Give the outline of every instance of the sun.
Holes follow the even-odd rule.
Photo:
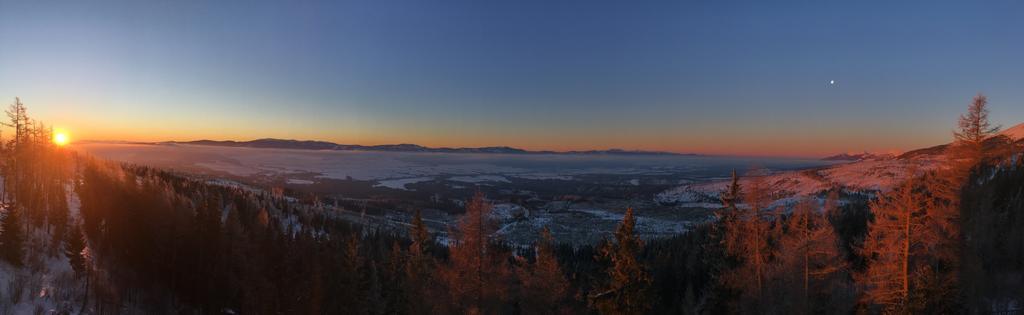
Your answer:
[[[53,141],[56,145],[60,146],[64,146],[70,142],[70,139],[67,133],[62,131],[60,132],[55,132],[53,136]]]

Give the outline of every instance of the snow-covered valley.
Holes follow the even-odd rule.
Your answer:
[[[741,175],[740,185],[745,185],[755,176],[770,185],[775,206],[785,207],[803,198],[823,198],[827,191],[840,191],[845,196],[871,197],[878,192],[887,190],[914,171],[921,172],[937,167],[944,157],[941,152],[933,150],[904,157],[878,157],[857,161],[838,161],[700,156],[586,156],[301,150],[158,144],[149,145],[92,143],[77,145],[78,150],[108,159],[172,169],[249,189],[280,190],[300,200],[316,200],[342,217],[381,229],[400,231],[405,230],[414,209],[423,210],[432,230],[443,235],[458,219],[465,200],[480,191],[494,204],[499,237],[520,244],[532,243],[541,228],[548,227],[560,239],[576,243],[594,243],[608,236],[627,208],[633,208],[638,218],[637,231],[644,238],[656,238],[680,234],[696,224],[713,219],[713,211],[720,207],[719,195],[729,182],[729,174],[735,170]],[[1021,126],[1007,131],[1012,139]],[[759,166],[756,175],[748,175],[754,165]]]

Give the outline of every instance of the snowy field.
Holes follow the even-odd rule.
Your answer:
[[[530,244],[542,228],[547,227],[561,239],[576,243],[594,243],[609,236],[621,219],[626,208],[634,208],[637,216],[637,233],[644,238],[659,238],[683,233],[693,225],[710,219],[710,211],[719,207],[715,195],[734,168],[741,173],[755,166],[766,168],[780,180],[800,187],[801,192],[821,189],[829,184],[801,178],[808,170],[827,175],[860,170],[816,160],[669,155],[595,155],[439,153],[293,150],[186,145],[93,144],[80,144],[75,149],[106,159],[210,175],[227,184],[261,182],[285,183],[296,189],[307,187],[331,187],[330,193],[349,196],[354,186],[338,185],[337,181],[366,181],[375,192],[368,196],[390,196],[391,207],[376,215],[366,215],[355,209],[339,210],[339,215],[351,216],[351,220],[370,225],[403,230],[410,216],[405,210],[416,203],[416,193],[421,193],[427,198],[447,198],[454,201],[464,200],[479,185],[488,186],[488,198],[495,198],[495,218],[499,225],[498,236],[516,244]],[[434,231],[443,235],[458,218],[441,212],[425,215]],[[335,181],[334,186],[316,186],[329,180]],[[431,189],[428,193],[418,189]],[[885,173],[885,166],[878,173]]]
[[[871,160],[840,164],[822,168],[781,172],[774,173],[763,176],[765,183],[771,187],[777,199],[775,206],[782,206],[793,203],[801,198],[813,197],[832,188],[839,188],[848,193],[869,193],[888,190],[908,177],[911,169],[921,172],[938,167],[941,156],[922,156],[911,159]],[[655,197],[658,202],[701,207],[717,204],[721,192],[725,191],[730,182],[729,180],[718,180],[707,182],[700,182],[683,185],[659,194]],[[741,178],[740,186],[748,186],[751,178]]]

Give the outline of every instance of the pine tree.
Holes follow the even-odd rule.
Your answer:
[[[66,230],[64,241],[64,248],[63,253],[68,259],[70,264],[76,275],[80,277],[84,275],[86,270],[86,262],[83,256],[83,251],[85,248],[85,241],[79,225],[71,223]]]
[[[645,314],[651,307],[648,295],[649,287],[652,281],[645,266],[639,261],[638,256],[643,251],[643,241],[638,238],[634,232],[636,220],[630,207],[615,232],[615,243],[605,243],[598,259],[610,262],[607,272],[609,280],[605,285],[601,286],[589,297],[591,305],[601,314]]]
[[[812,200],[801,200],[795,207],[786,224],[786,232],[779,241],[778,269],[773,271],[775,277],[788,280],[796,277],[795,281],[783,281],[781,291],[793,292],[798,290],[799,294],[786,294],[798,302],[799,308],[792,311],[799,313],[813,313],[812,302],[817,296],[826,296],[832,292],[828,286],[839,281],[835,276],[845,268],[846,263],[839,251],[837,238],[832,226],[827,220],[826,214],[818,211],[816,203]]]
[[[11,104],[6,113],[10,120],[10,123],[2,123],[2,125],[13,128],[15,134],[9,145],[6,154],[8,160],[5,166],[4,192],[12,199],[17,199],[23,182],[24,169],[20,165],[26,152],[25,147],[30,122],[26,108],[19,98],[15,98],[15,102]]]
[[[906,310],[913,287],[912,279],[916,270],[914,263],[915,259],[932,240],[926,238],[931,234],[926,233],[926,201],[921,191],[921,180],[913,177],[871,203],[871,209],[875,220],[869,223],[868,231],[861,254],[868,262],[866,271],[858,277],[859,283],[863,286],[866,302],[877,305],[890,312]]]
[[[519,270],[517,274],[522,285],[522,294],[521,307],[524,314],[553,314],[558,313],[569,291],[569,284],[564,275],[555,256],[554,245],[554,239],[549,230],[546,226],[541,232],[540,239],[535,248],[536,258],[534,263]]]
[[[996,134],[999,130],[999,126],[993,126],[988,119],[989,111],[987,107],[987,97],[981,94],[977,94],[974,98],[969,106],[966,114],[961,115],[958,122],[958,128],[954,133],[955,142],[952,147],[953,151],[953,159],[965,164],[965,167],[972,167],[979,163],[985,158],[984,145],[985,141]]]
[[[925,178],[928,193],[932,198],[928,206],[932,223],[942,230],[941,235],[946,236],[946,247],[950,247],[959,238],[960,210],[960,197],[963,188],[972,172],[990,155],[985,146],[985,141],[997,133],[999,128],[992,126],[988,119],[987,98],[979,93],[968,107],[967,113],[960,116],[957,129],[954,133],[954,141],[946,152],[947,157],[943,166]],[[952,257],[958,255],[948,250],[946,255]]]
[[[771,222],[765,219],[763,212],[769,207],[771,200],[770,187],[763,176],[752,176],[748,182],[746,190],[742,192],[746,207],[737,207],[733,216],[722,222],[724,229],[724,236],[723,243],[726,254],[736,259],[739,263],[736,267],[722,275],[722,280],[726,286],[740,291],[746,296],[755,300],[761,300],[768,264],[772,254],[769,239],[771,233],[770,226]]]
[[[426,313],[430,310],[428,306],[430,302],[429,295],[430,290],[429,286],[432,280],[432,271],[434,267],[434,262],[433,258],[427,251],[431,243],[433,242],[421,216],[421,212],[417,210],[412,221],[409,234],[412,239],[412,243],[409,247],[409,252],[405,267],[405,286],[404,290],[408,298],[408,304],[407,313],[414,314]]]
[[[741,197],[741,192],[742,188],[739,183],[739,179],[735,170],[733,170],[731,174],[731,181],[726,191],[722,192],[720,199],[723,205],[724,210],[729,211],[736,210],[736,204],[740,201]]]
[[[483,199],[482,193],[478,193],[467,203],[466,213],[459,221],[458,230],[451,233],[457,237],[450,248],[449,262],[440,271],[440,276],[450,296],[449,304],[460,309],[453,311],[463,313],[499,313],[507,299],[510,276],[509,267],[503,254],[490,244],[490,237],[496,229],[488,219],[491,205]]]
[[[341,284],[345,296],[343,297],[346,303],[342,306],[356,313],[364,313],[368,308],[365,297],[366,293],[361,288],[363,284],[361,279],[366,272],[364,256],[360,252],[360,234],[354,233],[344,240],[343,249],[342,264],[341,269],[343,280]]]
[[[413,243],[410,246],[410,254],[415,256],[424,255],[429,249],[429,247],[431,242],[430,235],[422,218],[420,210],[416,210],[411,225],[409,233]]]
[[[8,208],[0,226],[4,229],[0,233],[0,254],[4,260],[13,265],[21,265],[24,252],[23,244],[24,242],[24,234],[21,223],[22,219],[20,214],[21,210],[15,205]]]
[[[413,312],[408,308],[411,303],[409,298],[413,295],[408,291],[407,279],[405,269],[409,264],[408,260],[409,256],[403,249],[398,241],[393,241],[391,248],[384,263],[384,288],[385,304],[388,306],[385,312],[389,314],[402,313],[412,314]]]

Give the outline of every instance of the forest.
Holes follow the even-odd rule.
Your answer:
[[[49,128],[29,118],[26,107],[17,99],[7,112],[12,135],[2,141],[3,215],[0,224],[0,256],[6,265],[27,275],[41,272],[49,260],[68,265],[70,277],[48,287],[59,300],[55,313],[292,314],[783,314],[855,313],[882,314],[1019,313],[1024,291],[1024,234],[1015,229],[1024,225],[1024,163],[1020,144],[1000,136],[988,120],[987,100],[979,94],[961,116],[942,166],[933,170],[907,169],[913,176],[893,189],[869,198],[841,198],[841,187],[820,192],[822,198],[799,201],[789,207],[772,207],[773,189],[753,175],[733,173],[733,184],[721,194],[722,206],[713,220],[672,238],[642,240],[634,234],[636,219],[630,209],[613,234],[596,246],[565,244],[544,231],[534,246],[513,246],[493,236],[496,226],[489,219],[490,203],[482,192],[466,202],[463,216],[443,240],[430,233],[417,212],[405,233],[383,233],[334,216],[327,207],[273,192],[212,184],[184,173],[95,159],[52,144]],[[32,294],[31,281],[9,276],[0,301],[0,313],[21,313],[14,305]],[[751,176],[749,184],[739,185],[740,176]]]

